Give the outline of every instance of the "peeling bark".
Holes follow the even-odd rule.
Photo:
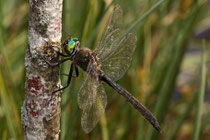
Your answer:
[[[25,99],[23,105],[21,109],[21,118],[22,126],[24,130],[24,139],[26,140],[59,139],[60,125],[60,96],[59,92],[52,94],[52,92],[61,87],[60,83],[59,74],[59,68],[57,67],[52,68],[46,64],[43,60],[41,56],[47,56],[51,62],[56,61],[59,59],[57,55],[53,50],[60,50],[61,32],[62,4],[63,0],[29,0],[30,12],[29,17],[28,42],[28,47],[26,53],[25,59],[26,75],[26,81],[25,86],[26,92]]]

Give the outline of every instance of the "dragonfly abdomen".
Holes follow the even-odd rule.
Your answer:
[[[104,74],[103,73],[100,77],[100,80],[103,81],[113,88],[118,93],[123,96],[126,100],[127,101],[136,109],[143,115],[145,119],[146,119],[152,124],[154,128],[160,132],[161,132],[161,130],[157,120],[147,108],[143,105],[134,97],[127,91],[119,86],[116,82],[113,81],[108,77]]]

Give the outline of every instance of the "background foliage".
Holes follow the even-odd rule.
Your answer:
[[[201,0],[166,0],[154,11],[153,11],[130,31],[136,34],[138,39],[137,46],[130,68],[126,74],[118,83],[136,97],[153,112],[160,122],[163,133],[159,134],[149,125],[147,121],[122,98],[109,87],[105,85],[108,97],[108,104],[106,112],[95,129],[88,135],[83,132],[80,125],[81,111],[78,107],[77,102],[77,93],[82,82],[82,76],[73,80],[70,87],[62,93],[61,139],[143,139],[147,140],[154,139],[164,139],[168,140],[175,139],[197,139],[195,132],[200,132],[198,139],[206,140],[210,138],[210,104],[209,106],[210,97],[209,58],[207,54],[206,73],[201,73],[201,48],[205,47],[204,53],[210,54],[209,44],[210,34],[209,1]],[[0,3],[0,105],[0,139],[23,139],[23,133],[20,120],[20,109],[23,103],[24,98],[25,70],[24,63],[25,51],[27,47],[27,34],[29,10],[28,0],[9,0],[5,1],[1,0]],[[158,0],[120,0],[116,1],[106,0],[64,0],[63,11],[63,28],[69,32],[73,37],[78,37],[81,41],[81,47],[88,47],[93,49],[96,45],[106,25],[114,3],[120,4],[124,12],[124,30],[128,29],[136,20],[143,16],[145,12],[151,9]],[[201,109],[197,109],[198,104],[197,100],[201,94],[200,86],[205,88],[205,99]],[[196,116],[200,110],[202,113],[201,127],[197,127]],[[61,72],[67,72],[71,63],[66,63],[61,68]],[[207,79],[205,80],[206,86],[201,81],[201,74]],[[67,79],[61,76],[63,85]],[[67,35],[63,34],[63,41]],[[202,46],[202,40],[205,40]]]

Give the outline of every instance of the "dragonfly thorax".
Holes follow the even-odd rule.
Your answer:
[[[91,63],[91,67],[96,69],[94,70],[97,71],[99,74],[101,70],[100,66],[101,67],[99,62],[99,58],[96,55],[94,51],[87,48],[82,48],[80,49],[79,49],[75,55],[75,57],[73,59],[73,63],[80,67],[81,68],[85,71],[87,71],[88,67],[88,64]]]
[[[63,48],[66,54],[70,55],[72,58],[73,54],[74,56],[76,52],[78,47],[80,46],[80,43],[78,39],[76,38],[70,38],[72,39],[67,39],[63,44]]]

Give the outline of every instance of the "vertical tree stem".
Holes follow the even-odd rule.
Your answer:
[[[62,26],[61,22],[62,12],[62,6],[63,0],[29,0],[29,6],[30,11],[29,15],[28,38],[28,47],[26,53],[25,59],[26,75],[26,81],[25,86],[26,92],[25,99],[23,105],[21,109],[21,119],[22,125],[24,132],[24,140],[32,140],[37,139],[41,140],[46,139],[59,139],[60,125],[60,93],[55,93],[53,94],[51,93],[60,87],[59,70],[58,66],[53,68],[48,66],[43,60],[41,56],[48,56],[50,59],[50,61],[57,61],[58,57],[56,53],[54,53],[53,49],[60,50],[61,31]]]

